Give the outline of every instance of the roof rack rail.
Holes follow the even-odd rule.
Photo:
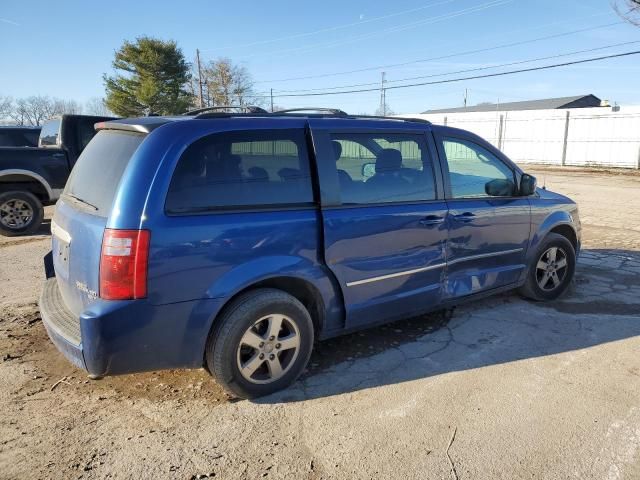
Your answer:
[[[235,109],[245,113],[259,113],[264,114],[269,113],[264,109],[258,106],[246,105],[221,105],[217,106],[205,107],[188,111],[182,115],[197,115],[206,112],[222,110],[224,113],[228,113],[227,110]]]
[[[382,119],[391,120],[407,121],[414,122],[423,123],[431,125],[432,123],[428,120],[420,118],[400,116],[390,116],[368,115],[355,115],[352,117],[357,118]]]
[[[327,113],[332,115],[341,116],[348,116],[348,114],[340,109],[330,108],[324,108],[307,107],[303,108],[295,108],[278,110],[271,113],[277,114],[303,112],[312,112]]]

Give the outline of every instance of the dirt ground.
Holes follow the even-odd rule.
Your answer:
[[[49,341],[39,317],[36,303],[43,277],[42,258],[49,248],[48,223],[35,236],[0,241],[0,478],[417,478],[529,479],[550,478],[640,479],[640,219],[640,176],[565,170],[528,169],[550,188],[577,200],[583,225],[583,250],[573,287],[561,300],[548,304],[533,304],[511,293],[460,307],[450,316],[436,314],[400,322],[318,344],[306,374],[288,390],[259,401],[230,401],[203,370],[154,372],[89,381],[84,373],[67,363]]]

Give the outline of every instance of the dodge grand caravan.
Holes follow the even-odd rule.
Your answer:
[[[47,279],[39,305],[50,338],[69,360],[93,377],[169,368],[205,368],[230,392],[243,398],[264,395],[286,387],[302,374],[315,341],[449,306],[467,300],[516,288],[534,300],[553,300],[565,291],[572,278],[580,245],[580,226],[576,204],[564,196],[536,187],[535,180],[485,140],[469,132],[414,119],[350,116],[339,111],[316,113],[287,111],[272,113],[208,113],[179,117],[147,117],[97,123],[98,133],[82,153],[57,204],[52,223],[52,251],[45,259]]]

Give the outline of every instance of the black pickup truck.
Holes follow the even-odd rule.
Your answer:
[[[11,236],[30,234],[38,230],[44,215],[43,206],[55,203],[63,189],[70,172],[81,152],[95,134],[94,124],[113,118],[105,117],[74,115],[64,115],[60,118],[44,123],[40,134],[37,147],[0,147],[0,235]]]

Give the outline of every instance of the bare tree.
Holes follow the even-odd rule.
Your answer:
[[[0,95],[0,121],[7,119],[10,115],[12,111],[13,107],[13,99],[8,96],[4,96]]]
[[[384,108],[380,107],[377,108],[379,109],[376,109],[375,114],[377,116],[390,116],[395,114],[395,113],[385,101]]]
[[[84,110],[85,114],[100,116],[112,116],[114,115],[107,107],[103,98],[99,97],[92,97],[85,103]]]
[[[611,4],[618,15],[633,25],[640,26],[640,0],[611,0]]]
[[[78,102],[74,100],[62,99],[53,99],[53,103],[54,115],[71,114],[82,114],[82,105]]]
[[[30,125],[39,126],[46,120],[50,118],[56,114],[55,103],[49,96],[33,96],[16,100],[15,107],[10,115],[18,125]]]
[[[65,114],[79,114],[82,110],[82,106],[75,100],[58,99],[40,95],[38,96],[33,96],[17,99],[9,115],[18,125],[29,125],[38,126],[48,119]]]
[[[243,66],[233,64],[230,59],[224,58],[219,59],[205,64],[202,71],[204,90],[204,102],[206,106],[229,105],[263,104],[263,101],[256,96],[253,87],[253,81],[247,69]],[[198,88],[197,80],[191,87],[193,89]]]

